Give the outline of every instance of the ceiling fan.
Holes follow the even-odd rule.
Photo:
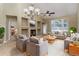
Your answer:
[[[46,11],[46,13],[40,13],[43,14],[45,17],[46,15],[51,16],[53,14],[55,14],[55,12]]]
[[[46,11],[48,12],[45,13],[50,15],[49,16],[51,16],[53,14],[55,14],[55,12]]]

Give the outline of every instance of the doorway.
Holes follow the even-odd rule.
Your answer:
[[[47,34],[47,24],[43,24],[43,34]]]
[[[7,32],[6,34],[7,38],[6,40],[13,40],[15,37],[11,35],[11,28],[12,26],[17,29],[17,17],[15,16],[6,16],[7,24],[6,22],[7,26],[6,24]]]

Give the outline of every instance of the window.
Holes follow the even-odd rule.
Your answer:
[[[68,21],[63,19],[54,19],[56,20],[51,20],[51,28],[52,32],[57,31],[68,31]]]

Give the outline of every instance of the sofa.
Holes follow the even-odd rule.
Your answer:
[[[48,41],[46,40],[43,41],[43,38],[39,38],[31,37],[29,42],[27,42],[26,54],[32,56],[43,56],[47,55],[48,51]]]
[[[24,52],[25,52],[27,47],[26,48],[27,43],[25,43],[29,40],[28,39],[25,35],[19,35],[17,40],[16,41],[16,47],[19,51]]]
[[[52,33],[54,34],[53,35],[57,36],[56,37],[56,39],[64,40],[67,36],[67,31],[56,31]]]

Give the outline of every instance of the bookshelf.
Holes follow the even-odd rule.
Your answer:
[[[35,19],[35,24],[30,23],[29,19],[30,20],[29,18],[22,17],[21,20],[21,34],[28,36],[33,36],[31,35],[37,36],[42,34],[42,23],[41,18],[37,17]]]
[[[22,17],[21,20],[21,34],[28,36],[29,36],[29,23],[28,18]]]
[[[36,32],[37,36],[40,35],[42,35],[42,20],[40,16],[37,16],[36,21]]]

